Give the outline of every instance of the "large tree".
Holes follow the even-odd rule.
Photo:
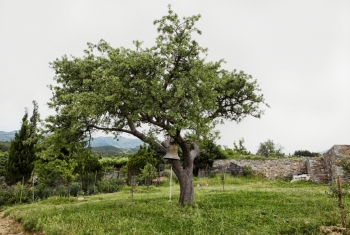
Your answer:
[[[197,142],[213,135],[212,131],[216,124],[225,120],[232,120],[238,122],[248,115],[259,118],[263,112],[258,105],[265,103],[257,83],[250,75],[234,70],[230,72],[221,67],[223,60],[215,62],[209,62],[205,60],[207,49],[202,47],[192,38],[192,34],[201,34],[200,30],[195,27],[195,23],[200,19],[200,15],[180,18],[169,7],[168,14],[160,19],[154,21],[158,31],[154,47],[144,49],[141,42],[135,41],[135,49],[114,48],[102,40],[96,45],[89,43],[83,58],[65,56],[50,63],[56,73],[55,80],[58,84],[50,86],[53,93],[49,106],[56,110],[56,116],[49,117],[54,126],[55,121],[67,123],[65,131],[69,130],[72,136],[77,134],[86,135],[96,130],[100,130],[118,135],[122,133],[131,134],[154,147],[160,154],[165,154],[169,144],[177,145],[182,153],[182,161],[170,160],[174,171],[180,181],[180,204],[193,202],[192,172],[194,160],[201,152]],[[166,140],[161,143],[157,140],[161,135]]]
[[[26,109],[25,114],[22,119],[22,123],[20,131],[15,133],[15,137],[10,143],[10,147],[8,156],[8,160],[6,166],[6,181],[11,184],[15,183],[22,180],[24,177],[24,180],[28,180],[32,173],[34,166],[34,162],[36,159],[36,147],[38,140],[39,136],[37,132],[37,124],[39,120],[38,105],[36,101],[33,101],[33,107],[34,105],[33,113],[30,119],[28,121],[28,113]]]

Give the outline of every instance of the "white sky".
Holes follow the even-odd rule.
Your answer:
[[[157,34],[153,21],[167,14],[167,5],[172,3],[172,9],[181,16],[203,15],[197,26],[204,33],[198,38],[199,44],[209,49],[209,60],[226,59],[225,68],[229,70],[237,69],[252,75],[258,82],[269,106],[261,119],[247,118],[240,123],[228,123],[217,128],[221,131],[221,139],[216,143],[233,148],[233,143],[243,137],[248,150],[255,153],[260,143],[270,139],[283,146],[285,154],[292,153],[296,150],[324,151],[336,144],[350,144],[350,0],[330,0],[270,0],[184,1],[142,0],[128,1],[76,1],[72,0],[50,1],[12,1],[0,1],[0,130],[5,131],[19,130],[25,107],[32,111],[32,100],[38,101],[40,113],[43,119],[51,112],[46,105],[51,95],[47,85],[52,84],[54,73],[49,67],[49,63],[65,54],[70,55],[81,56],[88,42],[96,43],[102,38],[115,47],[131,47],[133,40],[143,40],[145,46],[153,45]]]

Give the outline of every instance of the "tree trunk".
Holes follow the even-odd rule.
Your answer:
[[[192,172],[193,168],[192,166],[192,169],[186,168],[188,169],[183,169],[183,167],[180,162],[181,161],[175,160],[169,160],[176,175],[179,181],[180,185],[180,191],[179,204],[183,205],[186,204],[190,204],[194,202],[194,193],[192,181],[193,176]]]
[[[190,145],[180,136],[180,132],[173,138],[174,142],[169,138],[163,141],[160,145],[156,142],[151,139],[147,139],[142,133],[137,132],[133,125],[130,124],[130,129],[134,130],[133,135],[143,141],[146,142],[155,148],[158,153],[162,154],[166,154],[167,149],[170,144],[175,144],[179,145],[182,151],[183,159],[182,163],[178,160],[169,159],[169,163],[173,165],[172,166],[173,170],[177,177],[179,181],[180,185],[180,191],[179,204],[183,205],[186,204],[190,204],[194,202],[194,192],[192,180],[193,178],[193,169],[194,159],[201,154],[200,153],[199,147],[195,142]]]
[[[194,192],[193,188],[192,179],[193,176],[192,171],[187,173],[187,172],[184,171],[184,174],[182,174],[179,180],[180,184],[180,192],[179,203],[182,205],[186,204],[190,204],[194,202]]]
[[[189,151],[187,144],[186,144],[185,148],[182,148],[183,154],[183,163],[181,164],[179,160],[169,160],[169,161],[172,165],[172,167],[179,181],[180,185],[180,191],[179,204],[183,205],[186,204],[192,204],[194,201],[194,192],[192,178],[193,180],[193,167],[194,159],[200,154],[199,149],[197,145],[194,145],[195,148],[193,150]]]

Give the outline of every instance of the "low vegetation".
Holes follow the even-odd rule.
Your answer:
[[[31,204],[16,205],[6,208],[5,215],[13,217],[20,222],[26,231],[43,231],[47,234],[69,234],[73,235],[84,234],[206,234],[318,234],[320,225],[336,225],[340,223],[339,214],[336,202],[324,192],[328,190],[327,186],[306,182],[290,183],[286,181],[269,181],[261,178],[225,176],[225,187],[223,191],[221,177],[194,179],[195,195],[194,205],[181,206],[176,203],[179,193],[179,184],[174,184],[172,190],[173,203],[169,203],[169,186],[165,185],[157,187],[151,186],[148,190],[143,186],[134,187],[132,196],[130,187],[125,187],[119,192],[85,197],[83,201],[76,198],[54,197]],[[349,208],[348,198],[344,198],[345,209]]]
[[[10,146],[10,142],[0,141],[0,151],[5,152],[9,150]]]

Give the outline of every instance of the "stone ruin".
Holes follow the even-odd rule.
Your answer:
[[[342,181],[350,182],[350,177],[344,173],[341,166],[339,166],[339,162],[344,158],[350,158],[350,145],[335,145],[325,153],[322,156],[324,163],[324,167],[327,172],[329,176],[329,180],[333,182],[336,182],[337,175],[339,175]]]
[[[337,175],[339,175],[341,180],[342,181],[350,182],[350,176],[344,174],[343,169],[337,164],[344,158],[350,158],[350,145],[335,145],[320,157],[307,158],[303,158],[296,160],[278,159],[280,160],[215,160],[213,164],[213,170],[217,172],[225,172],[234,175],[243,175],[244,167],[249,166],[258,174],[270,179],[277,178],[289,178],[291,179],[296,175],[308,174],[310,177],[310,181],[323,184],[326,184],[330,182],[336,182]]]

